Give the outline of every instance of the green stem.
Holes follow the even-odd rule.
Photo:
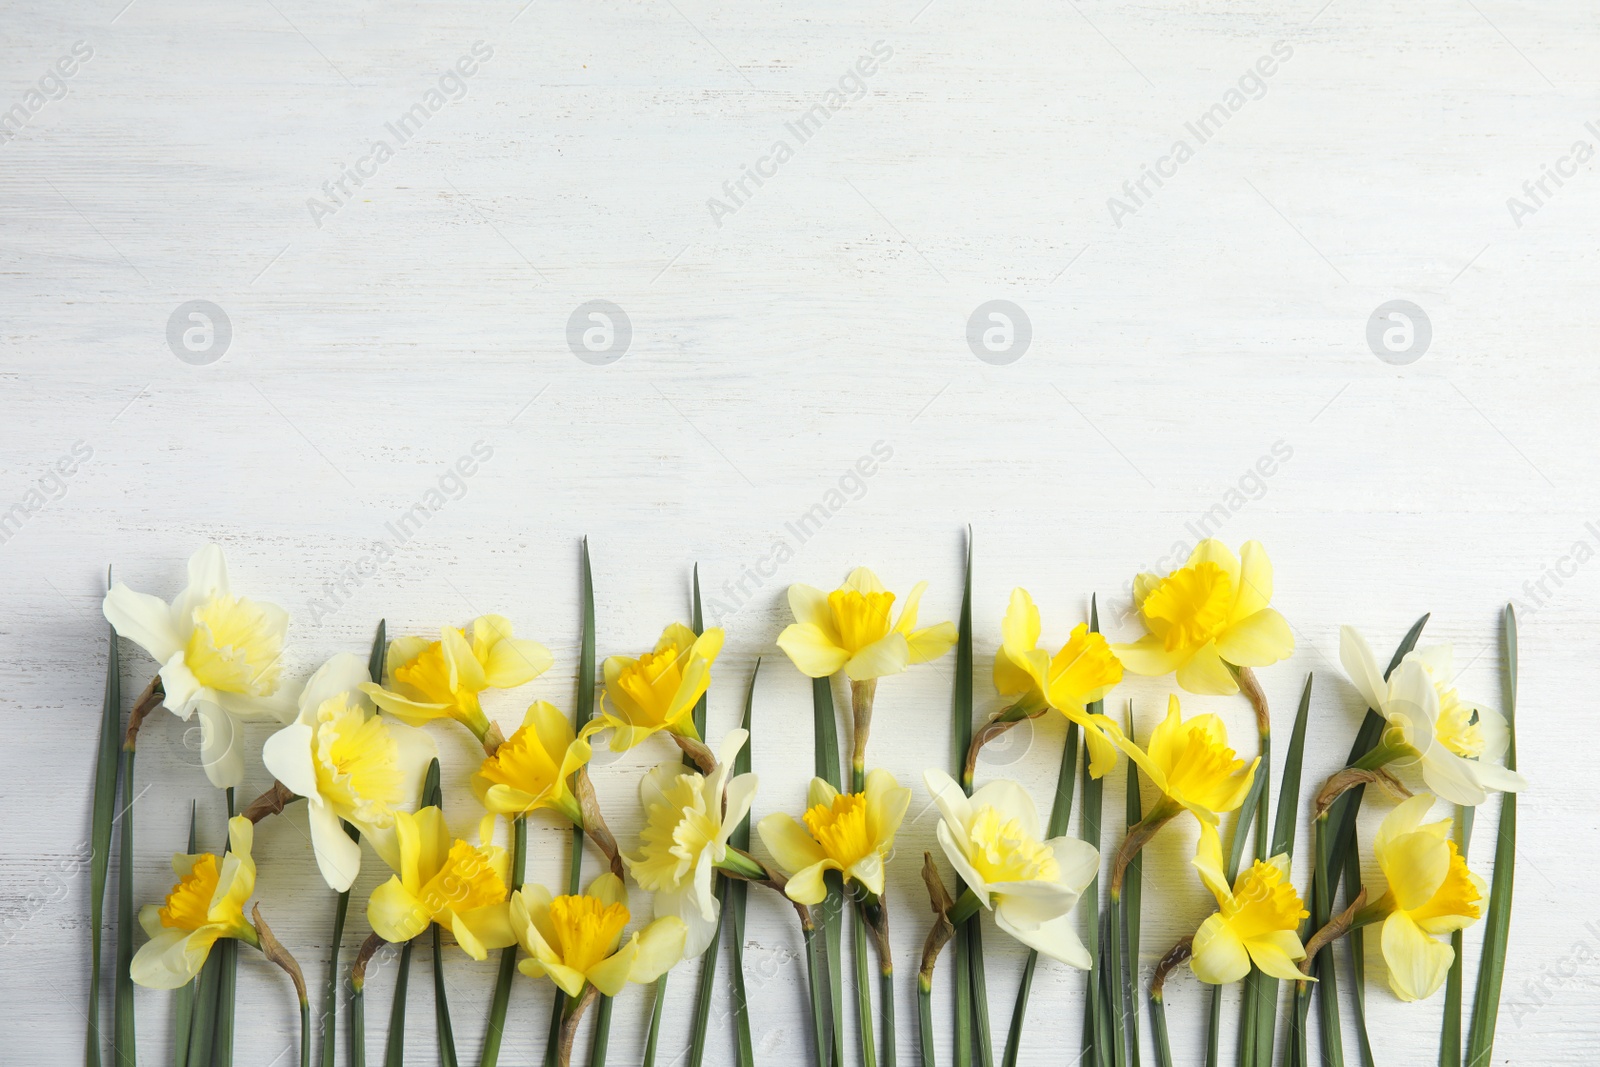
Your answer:
[[[85,1045],[85,1067],[101,1067],[100,1000],[104,903],[112,831],[117,803],[117,782],[122,729],[120,663],[118,638],[114,628],[109,628],[108,654],[93,798],[90,864],[90,914],[91,962]],[[183,1045],[181,1035],[177,1043]]]
[[[877,1067],[874,1034],[874,1020],[865,920],[858,906],[849,922],[852,928],[852,952],[855,975],[859,1044],[862,1067]]]
[[[654,1067],[660,1031],[662,1013],[670,970],[661,975],[655,983],[653,1001],[643,1060],[643,1067]]]
[[[355,984],[352,989],[350,1000],[350,1018],[349,1067],[366,1067],[364,1003],[364,990],[362,984]]]
[[[897,1062],[894,972],[892,963],[886,963],[880,967],[880,996],[882,1020],[882,1035],[881,1058],[882,1067],[896,1067]]]
[[[323,1006],[321,1014],[322,1034],[322,1046],[321,1067],[334,1067],[336,1058],[336,1022],[340,982],[340,959],[343,934],[351,893],[347,890],[337,896],[331,944],[328,975],[324,990]],[[359,841],[359,832],[348,824],[344,824],[345,833],[354,841]]]
[[[803,926],[802,931],[807,961],[816,1067],[829,1067],[831,1061],[827,1001],[829,996],[826,967],[822,957],[822,949],[814,926]]]
[[[132,793],[135,762],[135,745],[130,739],[122,748],[122,802],[118,879],[116,972],[114,1009],[113,1060],[115,1067],[135,1067],[137,1060],[134,1008],[134,990],[130,970],[133,953],[133,936],[134,920],[133,897],[134,821],[132,809],[134,798]]]
[[[1156,1058],[1158,1067],[1173,1067],[1167,1021],[1163,997],[1158,995],[1150,997],[1150,1007],[1153,1031],[1155,1039]]]
[[[918,975],[918,1007],[921,1067],[937,1067],[932,1024],[931,983],[928,978]]]
[[[415,941],[407,941],[402,947],[398,964],[386,1046],[385,1067],[402,1067],[404,1060],[405,1028],[406,1005],[411,959]]]
[[[302,999],[299,1004],[301,1017],[301,1055],[300,1059],[301,1067],[311,1067],[312,1051],[312,1038],[311,1013],[308,1000]]]
[[[512,984],[516,970],[517,945],[513,945],[502,950],[486,1033],[480,1057],[480,1067],[496,1067],[504,1036],[504,1027]],[[527,828],[524,816],[517,816],[512,823],[513,847],[512,851],[513,867],[511,888],[513,892],[521,887],[524,879],[527,848]]]

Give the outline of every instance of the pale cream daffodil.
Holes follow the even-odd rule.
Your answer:
[[[819,903],[826,897],[825,872],[835,869],[873,895],[881,896],[884,886],[884,866],[910,801],[911,791],[899,785],[888,771],[875,768],[866,775],[863,793],[841,793],[822,778],[813,778],[808,789],[808,808],[801,822],[782,812],[766,816],[758,825],[759,838],[788,877],[786,892],[792,901],[810,906]]]
[[[528,707],[522,725],[491,754],[471,777],[472,790],[489,813],[517,817],[539,809],[556,811],[580,828],[584,824],[581,808],[572,788],[572,775],[588,763],[592,755],[590,743],[576,734],[570,720],[549,702],[537,701]]]
[[[344,652],[329,659],[309,680],[301,692],[297,720],[266,740],[262,752],[263,763],[279,782],[306,800],[311,839],[319,870],[329,887],[339,892],[348,890],[360,870],[361,848],[341,827],[341,820],[358,829],[391,864],[398,862],[395,852],[394,810],[413,806],[429,763],[438,754],[432,738],[422,731],[381,717],[360,687],[370,679],[366,660]]]
[[[1383,821],[1373,841],[1375,857],[1388,886],[1386,893],[1367,910],[1384,914],[1380,946],[1388,969],[1390,989],[1404,1002],[1429,998],[1443,983],[1455,958],[1451,944],[1436,937],[1463,929],[1478,920],[1487,887],[1484,880],[1470,870],[1450,836],[1453,820],[1449,818],[1426,824],[1422,821],[1435,803],[1435,797],[1422,793],[1399,804]]]
[[[467,726],[484,744],[498,743],[498,729],[489,721],[480,704],[479,694],[488,689],[509,689],[527,683],[550,668],[554,658],[546,647],[536,641],[514,637],[511,622],[499,615],[484,615],[470,623],[471,636],[456,627],[442,627],[438,641],[416,636],[398,638],[389,644],[383,687],[369,682],[362,687],[380,708],[414,727],[441,718],[452,718]]]
[[[1295,965],[1307,955],[1298,935],[1299,925],[1309,914],[1289,880],[1290,857],[1282,853],[1266,861],[1257,860],[1229,885],[1226,877],[1220,836],[1213,824],[1202,822],[1199,846],[1192,862],[1220,908],[1205,920],[1193,937],[1190,967],[1199,980],[1212,984],[1228,984],[1243,979],[1253,963],[1263,972],[1281,980],[1309,980]]]
[[[1352,626],[1342,626],[1340,647],[1341,663],[1362,698],[1399,733],[1404,752],[1390,763],[1397,766],[1417,762],[1425,785],[1444,800],[1469,807],[1483,803],[1490,791],[1516,792],[1526,787],[1526,779],[1501,764],[1510,736],[1504,716],[1491,708],[1462,699],[1452,685],[1454,671],[1451,645],[1442,644],[1410,651],[1386,680],[1368,643]]]
[[[1177,695],[1169,695],[1167,717],[1152,730],[1147,747],[1143,749],[1119,733],[1116,741],[1162,795],[1144,821],[1150,822],[1164,813],[1167,818],[1181,810],[1188,810],[1203,824],[1217,825],[1221,814],[1239,809],[1251,787],[1259,756],[1247,766],[1229,746],[1225,724],[1216,715],[1204,714],[1182,719]]]
[[[699,635],[683,624],[673,623],[665,628],[653,651],[639,657],[609,656],[603,665],[605,683],[601,698],[601,717],[590,724],[584,735],[609,727],[613,732],[610,743],[613,751],[627,751],[661,730],[697,739],[692,716],[694,707],[710,686],[712,667],[721,650],[724,637],[722,628],[709,628]]]
[[[1014,706],[1022,715],[1032,715],[1051,707],[1082,728],[1089,751],[1091,777],[1101,778],[1116,765],[1116,722],[1105,715],[1090,715],[1086,706],[1102,699],[1121,681],[1124,669],[1104,637],[1081,623],[1074,627],[1066,643],[1054,654],[1037,646],[1041,635],[1040,614],[1027,590],[1015,588],[1002,623],[1002,644],[996,653],[993,671],[995,686],[1002,696],[1014,698]]]
[[[936,832],[941,846],[960,878],[986,908],[992,909],[997,925],[1015,939],[1049,957],[1083,970],[1092,967],[1092,959],[1073,928],[1071,913],[1088,884],[1099,874],[1099,851],[1079,838],[1064,836],[1041,841],[1037,811],[1030,796],[1017,782],[1001,779],[986,784],[967,797],[953,778],[939,770],[926,770],[923,778],[942,816]]]
[[[103,614],[120,635],[140,646],[159,662],[164,706],[187,721],[198,710],[202,729],[201,760],[210,782],[218,788],[236,787],[244,778],[242,721],[288,721],[294,708],[281,683],[281,661],[289,615],[279,606],[238,597],[231,592],[223,551],[211,543],[198,550],[188,561],[188,583],[170,605],[156,596],[135,592],[118,581],[103,600]]]
[[[510,908],[513,929],[527,957],[519,962],[519,970],[531,977],[547,974],[568,997],[579,998],[587,984],[609,997],[619,994],[628,982],[652,983],[682,958],[686,934],[684,922],[673,916],[660,917],[623,939],[631,916],[626,888],[621,880],[608,871],[595,879],[584,894],[553,897],[545,887],[531,883],[513,894]]]
[[[214,854],[174,855],[172,865],[179,878],[162,905],[145,905],[138,918],[150,940],[136,952],[129,967],[132,981],[147,988],[174,989],[185,985],[199,973],[217,939],[234,938],[259,946],[257,931],[245,915],[244,906],[255,890],[256,867],[251,854],[254,828],[249,819],[238,815],[228,821],[230,850],[220,858]]]
[[[855,683],[904,672],[909,666],[933,660],[947,653],[957,641],[957,628],[949,621],[918,629],[918,604],[928,583],[920,582],[913,587],[898,616],[890,621],[895,597],[869,568],[857,567],[847,578],[844,585],[830,593],[799,583],[789,586],[788,599],[796,621],[782,632],[777,643],[801,672],[813,678],[828,677],[842,670]]]
[[[719,928],[720,906],[716,891],[714,869],[728,859],[728,838],[750,812],[757,786],[756,775],[748,773],[729,778],[732,763],[748,739],[747,731],[736,729],[724,739],[715,769],[708,776],[686,769],[681,761],[663,762],[646,775],[640,785],[640,799],[646,815],[638,853],[622,857],[639,887],[654,894],[654,914],[676,916],[686,925],[687,937],[683,955],[688,959],[702,954]]]
[[[439,808],[430,806],[413,813],[395,811],[398,860],[396,874],[372,892],[366,914],[373,931],[390,943],[408,942],[434,923],[451,932],[462,949],[475,960],[484,960],[489,949],[508,947],[516,941],[510,919],[508,893],[510,862],[506,849],[490,845],[475,846],[451,836]]]
[[[1263,547],[1256,541],[1245,542],[1238,557],[1220,541],[1210,538],[1196,545],[1184,567],[1163,577],[1149,572],[1136,578],[1133,599],[1149,634],[1135,642],[1112,646],[1126,669],[1142,676],[1161,676],[1175,672],[1178,686],[1194,694],[1225,695],[1239,692],[1239,683],[1230,668],[1262,667],[1288,658],[1294,650],[1294,637],[1285,619],[1269,605],[1273,590],[1272,566]]]

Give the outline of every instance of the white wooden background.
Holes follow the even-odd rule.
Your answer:
[[[766,656],[756,710],[757,814],[798,807],[811,762],[808,684],[775,650],[789,581],[831,586],[864,561],[898,590],[927,578],[926,619],[955,616],[965,524],[975,528],[978,656],[991,657],[1008,590],[1027,585],[1059,639],[1097,593],[1113,608],[1134,571],[1158,563],[1209,512],[1225,540],[1265,542],[1299,646],[1294,660],[1261,672],[1283,733],[1306,671],[1317,672],[1305,791],[1340,760],[1362,709],[1337,668],[1337,625],[1357,623],[1384,654],[1422,611],[1434,612],[1426,638],[1457,643],[1463,692],[1498,701],[1497,614],[1508,600],[1522,606],[1524,815],[1498,1063],[1592,1064],[1600,1054],[1594,709],[1600,453],[1596,448],[1597,27],[1589,4],[1459,0],[1111,5],[1101,0],[733,4],[702,0],[373,3],[13,0],[4,12],[1,159],[0,510],[23,504],[0,549],[0,890],[8,1063],[70,1063],[80,1055],[87,967],[84,846],[105,647],[99,601],[106,564],[136,588],[172,595],[194,546],[224,543],[239,588],[289,607],[296,667],[366,645],[380,616],[399,634],[502,611],[557,653],[553,672],[490,706],[508,726],[535,695],[571,706],[577,645],[577,539],[594,546],[600,654],[639,651],[686,609],[694,561],[730,637],[710,699],[714,735],[734,725],[754,658]],[[206,844],[218,845],[223,814],[174,718],[147,725],[139,763],[137,891],[158,900],[196,797]],[[807,1044],[800,941],[788,908],[753,893],[747,949],[761,1062],[800,1063]],[[332,907],[294,814],[261,827],[259,897],[277,932],[320,982]],[[907,783],[948,760],[949,661],[883,683],[872,756]],[[311,622],[309,603],[480,440],[493,458],[329,618]],[[1165,830],[1148,856],[1143,962],[1147,965],[1213,907],[1188,868],[1193,828]],[[891,875],[903,1059],[916,1051],[912,973],[926,918],[917,868],[935,822],[919,799]],[[297,1022],[282,975],[244,957],[237,1063],[290,1063]],[[480,40],[493,56],[340,206],[322,192]],[[1023,1063],[1060,1064],[1076,1058],[1083,979],[1049,964],[1037,976]],[[1441,1003],[1399,1005],[1374,953],[1369,1008],[1384,1064],[1433,1062]],[[979,361],[965,340],[968,315],[992,298],[1015,301],[1032,321],[1032,346],[1010,366]],[[623,359],[597,366],[568,349],[568,316],[594,298],[625,308],[634,332]],[[1365,341],[1369,315],[1395,298],[1425,309],[1433,343],[1408,366],[1379,360]],[[213,301],[231,321],[231,345],[207,366],[180,361],[167,341],[168,317],[189,300]],[[475,1062],[494,967],[451,957],[448,978],[463,1058]],[[624,840],[638,828],[634,780],[669,751],[664,742],[596,769],[607,813]],[[1063,733],[1049,722],[980,773],[1015,775],[1046,803]],[[529,1063],[542,1049],[549,988],[518,979],[504,1063]],[[804,145],[786,130],[880,41],[892,54]],[[1290,53],[1203,145],[1187,129],[1277,45]],[[1193,155],[1117,225],[1107,204],[1183,138]],[[1004,1034],[1022,952],[991,933],[988,973],[996,1033]],[[1197,1062],[1204,992],[1187,976],[1169,987],[1179,1057]],[[706,206],[782,138],[794,154],[724,218]],[[430,965],[419,956],[409,1016],[412,1063],[433,1061]],[[635,988],[616,1007],[612,1062],[638,1062],[649,1001]],[[469,738],[440,729],[452,814],[468,821]],[[140,1055],[167,1056],[170,997],[140,992]],[[682,1055],[694,982],[687,968],[671,981],[663,1061]],[[562,833],[539,826],[534,876],[560,880]],[[879,441],[893,456],[842,500],[827,497]],[[368,986],[374,1055],[381,1046],[393,969]],[[1186,709],[1221,711],[1250,749],[1243,700],[1187,698]],[[1142,731],[1164,706],[1164,684],[1128,684]],[[843,505],[803,544],[785,527],[819,502]],[[1472,864],[1488,876],[1496,804],[1481,813]],[[1246,476],[1275,446],[1290,456],[1259,484]],[[140,688],[153,665],[130,648],[126,686]],[[717,1022],[710,1061],[730,1062],[729,1025]],[[61,480],[49,472],[75,449],[92,454]],[[940,1058],[948,1063],[949,1003],[941,986]],[[345,949],[366,935],[356,906]],[[382,873],[369,858],[358,900]],[[252,760],[246,796],[268,782]]]

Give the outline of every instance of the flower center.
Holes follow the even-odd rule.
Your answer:
[[[398,746],[379,715],[367,716],[359,705],[351,702],[346,694],[326,700],[318,709],[314,743],[315,765],[319,791],[343,818],[353,818],[382,827],[392,824],[392,808],[403,800],[402,774],[398,764]]]
[[[422,888],[420,899],[432,916],[438,917],[447,912],[460,913],[505,901],[508,896],[507,887],[481,850],[457,839],[452,845],[443,866]]]
[[[1429,674],[1440,701],[1440,711],[1434,725],[1435,735],[1439,742],[1456,755],[1466,758],[1480,757],[1485,747],[1481,729],[1473,717],[1474,711],[1461,701],[1456,690],[1434,676],[1429,668]]]
[[[888,635],[890,631],[890,611],[895,598],[892,592],[862,593],[853,589],[840,589],[829,593],[827,598],[833,621],[839,635],[841,647],[853,654]]]
[[[557,950],[563,965],[585,974],[609,956],[630,918],[630,912],[624,903],[606,903],[596,898],[584,895],[565,895],[554,898],[550,907],[550,921],[555,933]]]
[[[651,717],[651,724],[662,723],[682,680],[682,672],[679,662],[679,650],[675,644],[670,644],[660,650],[642,655],[635,664],[622,672],[617,681],[617,687]]]
[[[1223,905],[1221,910],[1224,921],[1241,940],[1251,940],[1274,932],[1297,929],[1301,921],[1309,916],[1300,898],[1278,867],[1259,860],[1237,878],[1233,902]]]
[[[1227,625],[1234,598],[1233,581],[1225,570],[1215,563],[1205,562],[1173,572],[1158,584],[1144,600],[1141,609],[1150,632],[1161,638],[1167,651],[1202,647],[1216,637]]]
[[[635,879],[642,888],[652,892],[678,887],[695,866],[702,852],[715,841],[720,824],[707,809],[703,789],[704,778],[698,773],[679,774],[664,793],[664,800],[648,805],[646,825],[641,832],[641,852],[630,866]]]
[[[1459,917],[1475,920],[1481,915],[1480,905],[1482,897],[1478,884],[1472,876],[1454,841],[1447,840],[1449,851],[1449,864],[1445,878],[1428,902],[1409,913],[1414,920],[1422,922],[1432,918]]]
[[[1176,747],[1171,766],[1165,769],[1169,794],[1174,798],[1195,803],[1209,810],[1216,810],[1219,794],[1232,788],[1232,780],[1246,765],[1231,748],[1214,740],[1204,728],[1191,725],[1186,727],[1182,744]]]
[[[1026,835],[1017,820],[1009,819],[992,807],[985,807],[975,814],[967,835],[973,847],[968,857],[975,870],[989,883],[1036,881],[1054,882],[1060,878],[1059,867],[1049,846]]]
[[[444,655],[441,642],[435,641],[426,646],[413,660],[395,669],[393,675],[395,682],[409,687],[421,698],[421,702],[451,705],[456,704],[456,692],[451,688],[449,665]]]
[[[831,805],[817,804],[804,813],[803,819],[812,836],[822,848],[826,856],[847,869],[873,852],[873,843],[868,831],[866,803],[862,794],[836,794]]]
[[[281,635],[263,607],[247,599],[221,595],[194,609],[192,630],[185,649],[185,662],[200,683],[210,689],[259,697],[272,694],[278,687],[279,660],[282,649]]]
[[[199,857],[188,875],[183,877],[173,888],[166,898],[165,905],[158,911],[161,925],[171,928],[193,931],[208,923],[211,902],[219,882],[219,870],[216,857],[210,853]]]
[[[1089,632],[1086,624],[1079,623],[1074,629],[1067,644],[1052,659],[1049,672],[1051,697],[1055,699],[1076,702],[1080,698],[1115,685],[1122,679],[1123,669],[1103,635]]]
[[[527,793],[537,800],[543,798],[557,783],[560,768],[544,747],[533,728],[526,726],[517,729],[510,738],[501,744],[495,754],[485,760],[479,771],[490,782],[504,785]]]

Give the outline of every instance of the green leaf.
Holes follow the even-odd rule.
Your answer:
[[[206,961],[196,982],[194,1009],[189,1032],[189,1044],[186,1061],[190,1067],[200,1067],[209,1062],[214,1042],[218,990],[220,985],[221,951],[213,951]]]
[[[827,1067],[831,1062],[840,1067],[832,1057],[829,1008],[828,1004],[829,990],[827,985],[826,968],[818,933],[814,928],[802,928],[807,961],[814,1045],[816,1056],[816,1067]]]
[[[101,1067],[101,1046],[99,997],[101,988],[103,913],[112,830],[117,802],[117,780],[122,735],[120,661],[119,644],[115,629],[108,627],[109,639],[100,737],[97,749],[91,839],[90,876],[90,915],[91,961],[85,1054],[85,1067]]]
[[[1313,966],[1317,979],[1315,991],[1319,1012],[1323,1067],[1343,1067],[1342,1033],[1339,1012],[1334,946],[1330,943],[1317,954]],[[1333,855],[1325,816],[1314,820],[1314,844],[1316,863],[1313,879],[1312,930],[1320,929],[1330,920],[1333,910],[1333,892],[1342,869],[1330,877]]]
[[[457,1067],[457,1058],[447,996],[442,949],[442,931],[436,922],[432,927],[432,954],[435,1002],[436,1030],[441,1067]],[[430,763],[424,785],[423,806],[433,806],[442,810],[442,797],[440,764],[436,757]]]
[[[739,1067],[754,1067],[754,1055],[743,956],[744,947],[748,884],[740,879],[724,878],[723,883],[723,913],[732,925],[732,940],[733,996],[736,1060]],[[733,772],[736,776],[751,772],[753,764],[753,706],[755,687],[761,663],[758,657],[750,679],[742,725],[750,737],[746,744],[735,758]],[[748,814],[730,834],[730,844],[747,852],[750,844],[750,818]]]
[[[876,1050],[874,1036],[874,1017],[871,993],[872,987],[866,933],[866,922],[860,906],[860,901],[856,900],[856,907],[850,909],[849,923],[852,933],[852,958],[854,966],[859,1047],[862,1067],[877,1067]]]
[[[664,972],[654,984],[654,996],[643,1061],[643,1067],[654,1067],[659,1037],[662,1012],[666,994],[668,972]]]
[[[701,1067],[704,1057],[711,1004],[714,994],[715,978],[721,941],[722,926],[719,922],[705,951],[702,955],[688,1061],[691,1067]],[[692,628],[697,635],[704,633],[702,598],[697,563],[693,567]],[[701,695],[692,712],[692,719],[697,736],[706,741],[708,693]],[[712,878],[718,882],[718,901],[726,901],[725,887],[730,880],[713,871]],[[694,760],[686,753],[683,757],[684,765],[692,770],[696,768]],[[665,993],[665,984],[659,986],[659,993]]]
[[[404,1055],[406,1002],[410,967],[414,941],[406,941],[402,947],[398,963],[397,975],[386,1046],[385,1067],[403,1067]]]
[[[829,894],[819,909],[821,929],[825,945],[826,989],[829,1012],[825,1026],[831,1043],[831,1056],[835,1067],[843,1067],[843,1028],[842,932],[844,899],[841,879],[836,871],[825,876]],[[814,757],[815,775],[839,789],[842,782],[836,715],[830,678],[813,678]]]
[[[1346,935],[1349,946],[1352,983],[1352,996],[1358,1045],[1363,1067],[1375,1067],[1375,1059],[1367,1029],[1365,1007],[1365,972],[1364,929],[1356,928]],[[1345,859],[1344,878],[1347,899],[1360,892],[1361,879],[1359,849],[1354,839]],[[1453,1067],[1459,1067],[1459,1055]]]
[[[188,1062],[190,1033],[193,1026],[194,1004],[199,981],[198,977],[178,989],[175,998],[175,1022],[173,1048],[173,1067],[186,1067]],[[192,800],[188,842],[186,854],[192,855],[197,853],[197,819],[196,804]]]
[[[953,772],[970,794],[971,784],[965,773],[966,756],[972,742],[974,678],[973,666],[972,587],[973,535],[969,525],[964,567],[963,596],[959,618],[952,706],[952,746]],[[956,932],[951,944],[952,978],[954,993],[954,1067],[971,1067],[973,1050],[972,949],[964,923]],[[955,877],[953,897],[960,897],[964,888],[960,878]]]
[[[1504,974],[1514,883],[1514,865],[1516,842],[1517,794],[1509,792],[1503,794],[1496,843],[1493,875],[1466,1053],[1466,1067],[1487,1067],[1492,1055]],[[1513,608],[1507,604],[1503,618],[1502,642],[1506,668],[1505,691],[1505,715],[1509,736],[1504,766],[1516,770],[1515,722],[1518,679],[1518,634]]]
[[[233,939],[223,939],[217,943],[215,951],[219,958],[214,1034],[210,1063],[218,1067],[231,1067],[233,1061],[234,1027],[236,1007],[238,942]],[[235,801],[234,788],[225,790],[227,814],[230,819],[235,815]]]
[[[1086,990],[1081,1062],[1087,1067],[1112,1067],[1111,1057],[1113,1049],[1108,1007],[1102,994],[1105,964],[1102,942],[1102,925],[1099,915],[1098,873],[1085,889],[1080,901],[1085,914],[1088,936],[1084,942],[1091,958],[1091,968]],[[1082,763],[1082,806],[1081,833],[1084,840],[1099,851],[1101,844],[1101,826],[1103,802],[1103,780],[1090,776],[1088,755],[1086,750]],[[1090,631],[1100,632],[1096,602],[1092,601]],[[1103,700],[1087,705],[1089,715],[1103,714]]]
[[[1138,1065],[1141,1061],[1135,990],[1138,974],[1142,877],[1142,855],[1136,853],[1125,872],[1122,905],[1124,917],[1126,966],[1122,995],[1127,1024],[1129,1063]],[[1132,760],[1127,760],[1126,826],[1130,829],[1142,820],[1142,807],[1137,766]],[[1131,700],[1126,714],[1127,734],[1131,743],[1135,737]]]
[[[366,1067],[365,1031],[364,1018],[364,987],[356,983],[352,988],[350,999],[349,1056],[349,1067]]]
[[[130,971],[135,923],[133,900],[134,820],[132,809],[135,750],[133,744],[125,742],[122,748],[122,809],[120,815],[117,914],[117,946],[116,957],[113,1050],[113,1063],[119,1067],[135,1067],[137,1060],[134,1008],[134,986]]]
[[[1457,930],[1450,935],[1454,956],[1447,978],[1444,1015],[1442,1022],[1439,1061],[1441,1067],[1460,1067],[1463,1057],[1461,1024],[1464,980],[1463,931]],[[1467,860],[1475,811],[1474,807],[1458,805],[1456,809],[1456,844],[1463,862]]]
[[[494,993],[492,997],[488,1026],[480,1058],[480,1067],[495,1067],[503,1041],[505,1020],[516,966],[517,945],[512,945],[502,950]],[[518,816],[512,821],[513,835],[512,859],[513,863],[511,888],[513,892],[523,885],[528,846],[527,825],[524,817]]]
[[[580,592],[583,608],[576,704],[574,711],[574,725],[579,732],[593,717],[595,702],[596,654],[595,648],[596,632],[593,580],[588,542],[586,536],[580,544]],[[558,1049],[560,1025],[568,997],[558,988],[554,995],[545,1060],[546,1067],[555,1067]],[[568,895],[576,895],[582,892],[583,831],[575,827],[572,833],[568,885]],[[596,1018],[610,1010],[605,1006],[607,998],[602,998]]]

